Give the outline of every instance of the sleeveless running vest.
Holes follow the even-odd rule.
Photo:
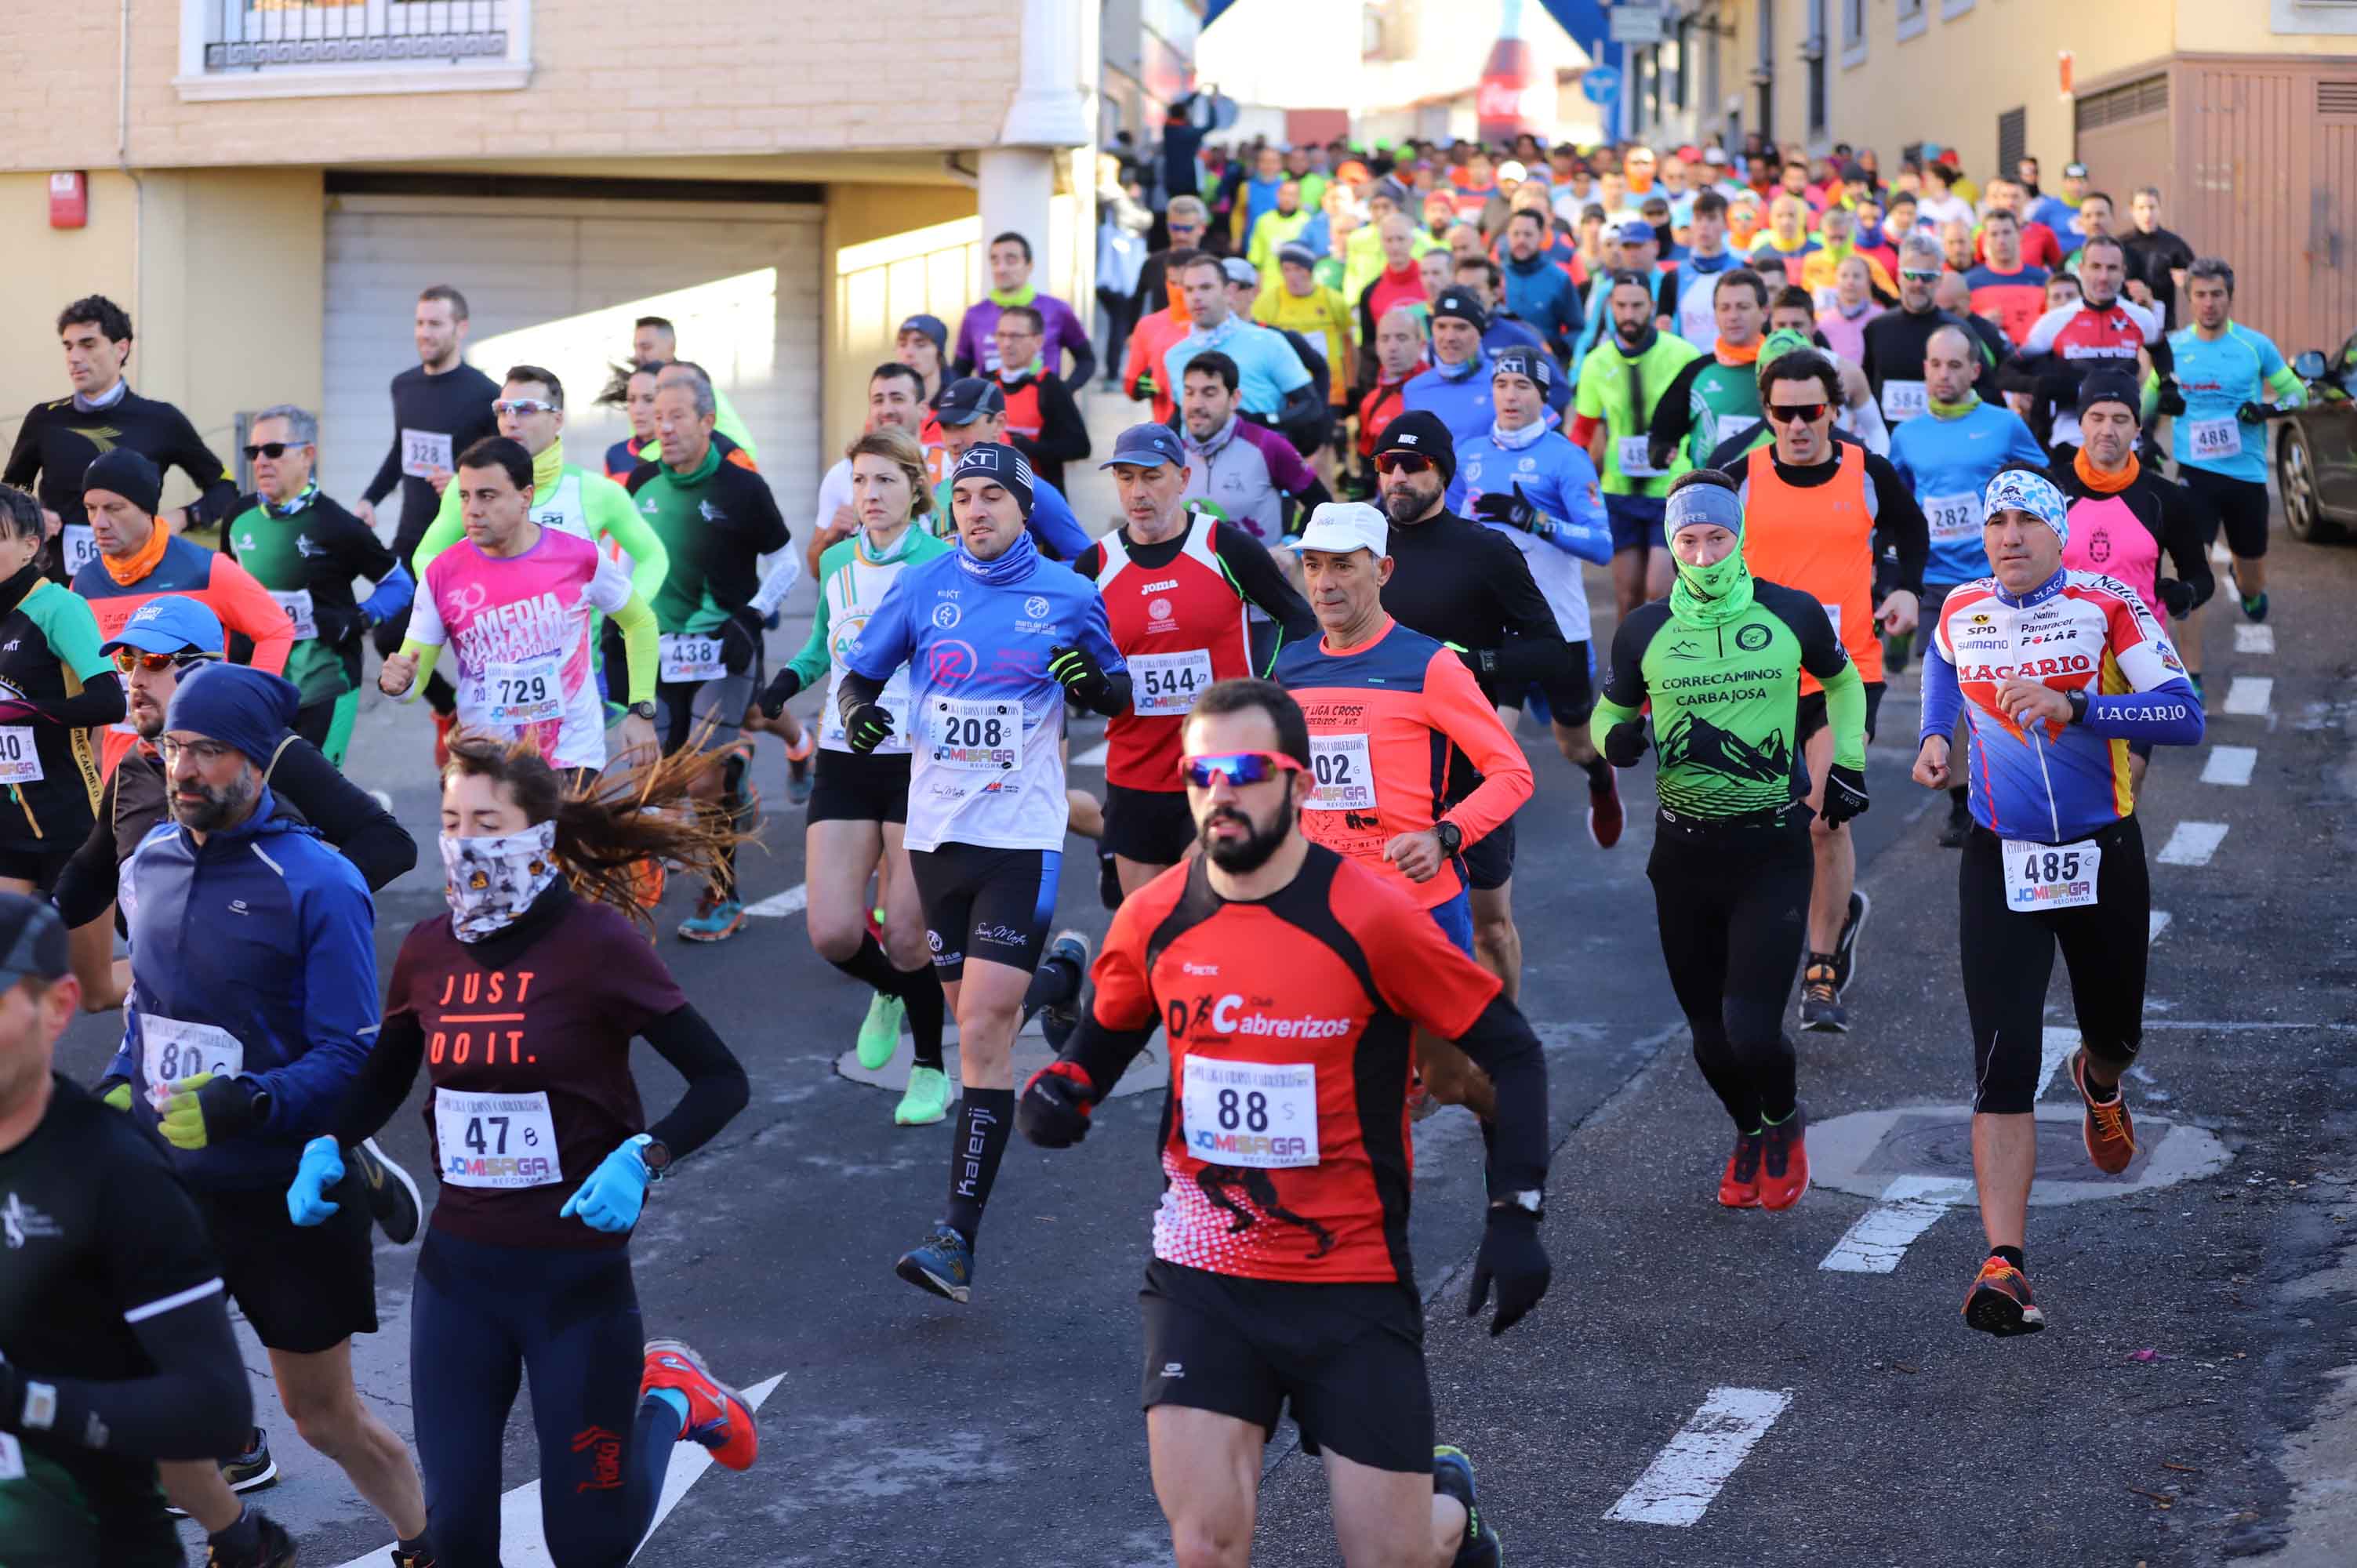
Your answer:
[[[1246,605],[1213,551],[1214,518],[1193,511],[1180,553],[1164,568],[1148,570],[1131,559],[1121,530],[1111,531],[1099,541],[1104,561],[1094,581],[1105,604],[1112,639],[1127,661],[1135,693],[1132,709],[1108,721],[1107,782],[1131,789],[1166,792],[1179,789],[1180,727],[1197,694],[1215,682],[1252,673]]]
[[[1787,485],[1775,472],[1772,446],[1755,449],[1749,456],[1742,547],[1753,576],[1792,587],[1818,598],[1865,681],[1883,680],[1882,650],[1872,613],[1873,529],[1863,447],[1843,443],[1837,446],[1839,471],[1828,483],[1805,489]],[[1801,690],[1804,695],[1823,688],[1803,671]]]

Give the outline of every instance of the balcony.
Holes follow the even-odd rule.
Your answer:
[[[517,90],[529,84],[531,0],[181,0],[180,72],[173,83],[184,101]]]

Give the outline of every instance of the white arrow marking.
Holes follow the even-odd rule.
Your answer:
[[[2169,911],[2148,911],[2148,929],[2147,939],[2148,946],[2157,942],[2171,922],[2173,917]]]

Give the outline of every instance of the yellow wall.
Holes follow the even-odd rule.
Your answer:
[[[829,466],[864,423],[866,377],[876,365],[893,357],[898,324],[920,311],[940,316],[954,339],[961,314],[974,295],[979,229],[975,192],[962,187],[916,188],[836,184],[829,186],[825,243],[831,267],[825,288],[825,405],[822,453]]]
[[[2177,0],[2176,48],[2187,52],[2357,57],[2357,34],[2278,34],[2270,30],[2267,0],[2248,0],[2249,11],[2235,0]]]

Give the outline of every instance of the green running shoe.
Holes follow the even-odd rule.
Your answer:
[[[895,1113],[895,1123],[905,1126],[931,1125],[944,1120],[950,1098],[950,1087],[943,1069],[920,1066],[912,1068],[907,1088]]]
[[[897,1051],[906,1008],[902,999],[875,993],[857,1035],[856,1057],[861,1068],[874,1072],[888,1063]]]

